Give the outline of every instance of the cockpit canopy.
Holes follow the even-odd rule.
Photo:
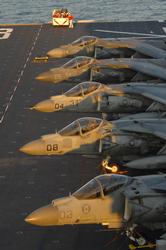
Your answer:
[[[72,136],[79,135],[87,133],[100,126],[100,125],[103,121],[104,120],[97,118],[87,117],[85,118],[81,118],[73,122],[58,132],[60,135],[65,136]]]
[[[72,195],[76,197],[78,199],[93,199],[102,197],[102,195],[103,193],[105,197],[114,191],[120,188],[128,182],[128,179],[129,177],[123,175],[109,174],[107,175],[101,175],[96,177],[90,181],[78,190],[73,193]]]
[[[78,56],[80,57],[76,57],[72,59],[63,65],[63,68],[76,68],[76,69],[81,67],[87,65],[92,62],[93,58],[84,56]]]
[[[66,96],[70,97],[85,96],[98,89],[101,85],[100,83],[96,82],[83,82],[79,84],[74,87],[65,93]]]
[[[91,45],[95,43],[97,39],[95,36],[83,36],[78,39],[72,42],[72,45],[81,46],[86,46]]]

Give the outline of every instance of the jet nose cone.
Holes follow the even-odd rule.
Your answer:
[[[54,82],[55,77],[54,76],[53,72],[49,71],[42,73],[37,76],[36,79],[36,80],[50,82]]]
[[[37,140],[30,142],[26,144],[18,150],[21,150],[19,151],[23,152],[27,154],[34,155],[42,155],[44,150],[44,142],[43,144],[42,140],[38,139],[40,140]]]
[[[25,218],[25,222],[35,225],[42,226],[50,226],[57,225],[58,223],[58,208],[56,207],[51,206],[53,205],[49,205],[44,207],[43,207],[36,210],[29,215]]]
[[[54,110],[54,103],[50,100],[47,100],[40,102],[36,104],[36,105],[31,108],[32,109],[34,109],[41,112],[53,112]]]
[[[60,48],[56,48],[56,49],[51,50],[47,52],[47,56],[54,58],[62,58],[66,56],[65,50]]]

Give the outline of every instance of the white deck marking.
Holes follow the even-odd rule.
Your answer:
[[[7,177],[5,176],[0,176],[0,179],[5,179]]]
[[[37,168],[32,168],[32,172],[33,170],[34,172],[38,170]]]
[[[24,70],[22,70],[20,74],[22,76],[24,72]]]
[[[153,34],[149,33],[151,34],[146,33],[142,33],[128,32],[117,31],[107,30],[97,29],[92,31],[107,33],[123,34],[136,35],[138,35],[142,37],[143,36],[154,38],[156,37],[159,38],[166,37],[165,35]]]
[[[62,177],[66,177],[68,175],[64,174],[59,175]]]
[[[21,134],[21,132],[20,131],[16,131],[16,134]]]
[[[25,196],[25,199],[31,199],[31,196]]]
[[[15,85],[14,92],[17,90],[17,87]]]
[[[8,39],[10,36],[13,30],[12,28],[0,28],[0,40]]]
[[[18,142],[14,141],[11,141],[11,143],[16,144]]]
[[[22,235],[23,233],[23,231],[17,231],[16,234],[18,235]]]
[[[0,120],[0,124],[2,124],[4,120],[8,110],[9,106],[10,106],[14,96],[19,85],[21,79],[23,75],[28,62],[29,62],[32,52],[33,51],[35,46],[40,34],[43,25],[41,25],[36,36],[32,46],[28,55],[25,63],[22,70],[21,70],[17,80],[16,81],[16,85],[15,85],[11,95],[9,99],[9,101],[6,106],[4,111],[3,112]]]
[[[13,97],[13,95],[9,97],[11,98],[9,100],[11,101]]]
[[[166,27],[161,28],[163,29],[164,33],[166,33]]]
[[[29,186],[30,185],[34,185],[36,183],[33,181],[28,181]]]

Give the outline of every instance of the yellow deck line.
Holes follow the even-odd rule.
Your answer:
[[[19,24],[15,23],[17,24],[11,23],[4,23],[0,24],[1,27],[6,26],[36,26],[44,24],[52,24],[52,21],[50,21],[46,23],[17,23]],[[76,23],[87,23],[96,22],[96,20],[77,20]]]
[[[41,25],[41,23],[30,23],[32,24],[28,23],[22,24],[24,23],[18,24],[12,24],[6,23],[8,24],[0,24],[0,26],[3,26],[1,27],[6,26],[34,26]]]
[[[96,20],[78,20],[77,23],[89,23],[96,22]]]

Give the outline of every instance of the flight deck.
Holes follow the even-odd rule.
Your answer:
[[[1,51],[0,63],[0,168],[0,250],[50,250],[54,249],[59,250],[88,250],[93,249],[97,250],[106,249],[128,249],[128,239],[120,235],[117,241],[114,237],[118,237],[116,231],[109,231],[100,226],[93,225],[52,227],[48,228],[31,226],[24,222],[24,218],[32,211],[50,202],[55,198],[65,196],[72,192],[95,176],[101,173],[100,165],[101,157],[97,158],[88,158],[75,154],[60,156],[28,156],[20,152],[19,148],[29,141],[45,134],[53,133],[62,128],[76,119],[85,116],[93,116],[102,117],[99,114],[58,112],[54,113],[41,113],[30,109],[35,104],[54,95],[62,94],[77,83],[85,80],[85,76],[77,78],[75,82],[68,82],[57,84],[41,83],[34,79],[39,74],[51,68],[59,66],[69,60],[68,58],[62,59],[51,59],[47,61],[34,62],[36,56],[45,56],[48,51],[61,45],[69,43],[84,35],[91,35],[100,37],[113,38],[141,37],[146,39],[151,38],[155,39],[162,38],[166,40],[166,21],[148,21],[144,22],[94,22],[88,23],[84,22],[76,23],[74,29],[59,27],[54,27],[50,24],[16,25],[8,24],[4,25],[0,25],[0,53]]]

